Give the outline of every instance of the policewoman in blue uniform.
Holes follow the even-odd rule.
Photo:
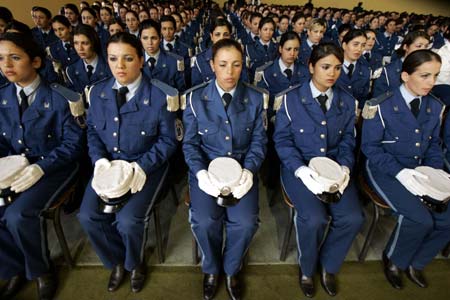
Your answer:
[[[47,8],[38,6],[34,6],[32,10],[32,16],[33,20],[36,25],[37,26],[31,29],[32,35],[34,39],[41,49],[45,49],[45,48],[58,40],[52,28],[51,23],[52,14]]]
[[[128,202],[116,213],[106,214],[100,211],[98,205],[99,198],[89,182],[80,208],[78,218],[92,245],[105,267],[112,270],[107,289],[111,292],[118,289],[124,278],[125,270],[131,272],[131,292],[138,292],[142,289],[146,275],[144,252],[146,239],[145,238],[144,219],[147,211],[151,209],[153,195],[165,170],[167,161],[176,148],[174,111],[178,108],[178,95],[175,89],[157,80],[150,80],[142,75],[141,71],[144,61],[141,42],[133,35],[123,32],[112,36],[108,43],[108,63],[114,77],[95,84],[90,90],[88,96],[90,107],[87,121],[88,125],[88,137],[89,155],[94,165],[94,171],[109,165],[112,160],[126,160],[134,166],[134,174],[130,185],[131,195]]]
[[[190,216],[189,220],[194,235],[202,252],[202,270],[204,274],[203,289],[203,299],[213,299],[218,283],[218,276],[223,270],[226,275],[226,286],[231,299],[241,299],[242,283],[238,275],[250,243],[258,227],[258,187],[257,172],[265,156],[267,139],[264,127],[266,123],[265,106],[269,96],[263,91],[239,80],[243,64],[243,55],[240,43],[230,39],[222,39],[214,44],[212,50],[212,67],[216,75],[216,79],[188,90],[182,98],[187,102],[183,117],[185,131],[183,150],[189,170]],[[215,199],[220,193],[219,188],[212,184],[207,170],[210,162],[217,157],[231,157],[241,164],[243,171],[239,186],[234,189],[233,196],[241,200],[237,205],[225,208],[217,205]],[[226,240],[225,245],[223,239],[223,227],[225,227]]]
[[[69,81],[68,86],[77,92],[82,93],[87,85],[89,86],[96,82],[106,78],[111,77],[111,72],[103,56],[99,39],[97,34],[93,28],[88,25],[79,24],[74,31],[74,46],[80,59],[76,62],[67,67],[66,72]]]
[[[51,60],[60,63],[62,70],[65,70],[67,66],[77,61],[79,57],[75,50],[73,46],[72,27],[68,19],[62,15],[58,15],[52,18],[52,26],[55,33],[59,40],[55,42],[46,48],[47,55],[49,56]]]
[[[274,61],[278,54],[278,46],[272,39],[275,28],[275,24],[272,18],[266,17],[261,19],[259,23],[259,38],[254,42],[246,45],[245,50],[248,62],[248,66],[250,75],[251,82],[253,82],[255,70],[259,67],[270,61]]]
[[[212,69],[211,65],[212,53],[212,47],[210,47],[197,55],[191,58],[191,76],[192,86],[194,86],[215,79],[215,74]],[[222,18],[218,18],[213,20],[210,27],[210,37],[213,44],[224,38],[230,38],[232,30],[231,25],[229,22]],[[248,82],[248,72],[246,66],[243,66],[240,79],[243,81]]]
[[[140,31],[139,36],[145,52],[144,54],[146,63],[144,63],[143,72],[147,77],[151,79],[155,78],[175,88],[180,92],[183,92],[186,88],[184,74],[184,58],[174,53],[166,51],[160,48],[161,34],[161,27],[159,23],[151,19],[143,21],[140,25]]]
[[[364,220],[355,185],[350,179],[355,161],[354,153],[355,143],[354,129],[355,119],[355,99],[344,90],[336,85],[344,60],[342,49],[332,43],[323,43],[314,47],[309,62],[309,70],[312,75],[311,81],[293,87],[277,96],[275,102],[277,112],[273,139],[281,162],[281,175],[282,185],[295,207],[295,225],[297,234],[300,287],[307,297],[313,297],[315,292],[313,277],[319,267],[321,284],[331,297],[337,294],[336,277],[350,247]],[[342,196],[339,202],[331,204],[325,204],[317,198],[315,194],[322,194],[323,188],[310,177],[315,172],[307,166],[313,157],[327,157],[338,163],[347,175],[347,179],[340,189]],[[329,231],[324,240],[325,231],[330,215],[332,219]]]
[[[374,50],[374,49],[376,42],[376,32],[371,29],[367,29],[364,31],[367,37],[365,49],[364,50],[362,56],[370,67],[372,72],[372,74],[378,69],[382,67],[382,55],[378,52]]]
[[[311,54],[313,46],[319,44],[322,40],[324,36],[326,29],[326,21],[322,19],[316,18],[309,23],[306,36],[302,39],[300,48],[299,59],[303,65],[307,66],[308,64],[309,58]]]
[[[425,32],[421,31],[412,31],[406,35],[399,49],[395,53],[397,58],[387,65],[380,70],[379,68],[378,74],[381,70],[381,73],[374,76],[378,78],[374,81],[373,90],[373,96],[375,97],[383,94],[390,89],[392,91],[401,85],[400,75],[401,75],[402,66],[403,62],[408,55],[413,52],[417,50],[423,49],[427,49],[429,45],[429,36]]]
[[[399,38],[395,32],[396,28],[396,20],[390,18],[385,22],[384,27],[384,31],[379,31],[377,35],[377,40],[379,44],[377,50],[377,51],[381,53],[382,57],[383,56],[389,57],[394,54],[395,46],[397,43]]]
[[[41,231],[44,220],[40,214],[43,209],[49,205],[48,201],[69,175],[83,148],[82,130],[75,122],[69,110],[68,100],[63,96],[67,89],[56,84],[49,86],[44,79],[40,77],[37,71],[42,65],[44,53],[28,35],[17,33],[5,33],[0,39],[0,69],[11,83],[0,87],[0,157],[12,155],[24,155],[30,163],[17,177],[10,189],[17,193],[17,197],[10,205],[0,207],[0,279],[9,280],[0,298],[9,300],[18,292],[26,280],[37,280],[39,299],[53,299],[57,286],[56,276],[47,250],[45,231]]]
[[[402,67],[401,77],[403,84],[397,88],[371,100],[366,104],[363,115],[362,144],[361,148],[367,159],[365,173],[368,182],[374,190],[391,208],[398,217],[397,224],[383,252],[384,273],[390,284],[397,289],[401,289],[403,285],[401,273],[405,272],[408,278],[422,289],[428,285],[423,274],[423,269],[450,240],[450,209],[440,214],[430,210],[421,202],[419,197],[414,195],[405,188],[405,184],[414,176],[424,176],[414,169],[419,166],[427,166],[441,170],[444,164],[439,134],[441,122],[440,118],[444,105],[436,98],[428,94],[434,85],[441,66],[441,57],[430,50],[417,50],[406,57]]]
[[[367,38],[363,30],[350,30],[344,37],[342,43],[342,47],[344,51],[344,58],[343,69],[337,82],[342,87],[352,94],[359,103],[359,108],[363,107],[364,103],[369,97],[371,70],[364,60],[361,56],[364,50]]]

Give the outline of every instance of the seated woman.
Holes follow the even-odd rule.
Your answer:
[[[61,15],[58,15],[52,18],[52,27],[55,33],[59,40],[46,48],[46,52],[51,59],[58,62],[64,70],[71,64],[76,62],[80,58],[74,49],[73,44],[72,27],[69,21],[66,17]]]
[[[144,256],[145,237],[144,218],[153,205],[152,198],[167,166],[166,162],[176,149],[175,126],[175,114],[168,109],[174,110],[171,101],[179,96],[176,90],[157,80],[150,80],[141,73],[144,61],[141,43],[133,34],[122,32],[111,36],[107,46],[108,64],[114,77],[94,85],[90,90],[88,99],[90,106],[87,122],[88,126],[87,136],[89,149],[89,155],[94,165],[94,176],[101,168],[108,168],[113,160],[123,160],[132,164],[134,171],[130,185],[131,195],[128,202],[117,212],[106,214],[99,209],[99,197],[92,187],[92,178],[89,183],[83,199],[78,217],[96,252],[105,266],[112,271],[108,285],[108,291],[114,291],[118,289],[124,278],[125,269],[131,272],[131,292],[140,292],[145,281],[146,272]]]
[[[422,272],[425,267],[450,240],[450,209],[442,213],[437,213],[427,208],[420,199],[407,189],[408,182],[416,177],[423,177],[422,173],[414,169],[419,166],[427,166],[437,169],[443,169],[443,157],[440,145],[440,116],[444,106],[439,100],[429,94],[435,82],[441,66],[441,57],[430,50],[417,50],[406,57],[402,65],[401,78],[403,84],[392,91],[385,93],[366,104],[362,132],[362,150],[367,159],[365,173],[368,182],[379,196],[389,205],[398,217],[397,224],[383,252],[384,272],[389,283],[395,288],[399,289],[403,287],[401,272],[404,271],[409,279],[422,288],[426,287],[427,283]]]
[[[258,181],[256,175],[265,157],[267,137],[264,128],[266,121],[264,103],[268,96],[253,86],[239,80],[243,65],[243,55],[241,45],[236,41],[229,39],[222,39],[212,46],[212,66],[216,79],[193,88],[185,95],[187,102],[183,117],[185,131],[183,150],[186,162],[189,168],[190,218],[191,227],[202,253],[202,269],[204,274],[203,289],[204,299],[213,299],[217,287],[219,274],[224,270],[226,277],[226,286],[231,299],[241,299],[241,289],[242,283],[239,279],[238,274],[242,265],[243,258],[258,227]],[[210,162],[217,157],[229,157],[235,159],[243,169],[239,184],[233,191],[234,197],[242,200],[234,206],[225,208],[218,205],[214,199],[220,194],[219,188],[213,183],[207,170]],[[224,225],[226,238],[225,245],[223,239]]]
[[[74,31],[74,46],[77,53],[80,58],[77,62],[68,66],[66,72],[69,82],[69,87],[78,93],[82,93],[86,87],[111,76],[111,72],[101,52],[101,46],[97,34],[93,28],[87,25],[81,24]]]
[[[57,286],[56,275],[49,257],[45,233],[41,230],[43,219],[41,211],[48,206],[51,197],[71,173],[74,165],[82,152],[83,146],[82,131],[70,113],[68,102],[59,92],[65,88],[58,85],[50,85],[37,73],[44,59],[44,54],[30,36],[22,33],[5,33],[0,38],[0,70],[11,83],[0,88],[0,98],[3,99],[0,106],[0,158],[18,154],[26,157],[30,164],[22,171],[12,183],[11,189],[17,196],[11,204],[0,208],[0,278],[8,281],[2,295],[2,299],[10,299],[18,292],[26,279],[37,281],[39,299],[53,299]]]
[[[341,266],[353,241],[360,229],[364,220],[355,185],[349,178],[355,162],[354,152],[355,144],[354,128],[355,120],[355,99],[335,84],[340,75],[344,57],[342,49],[332,43],[322,43],[313,48],[309,62],[309,70],[312,75],[311,81],[291,88],[277,98],[275,106],[281,105],[276,115],[275,130],[273,138],[281,163],[281,180],[287,194],[293,203],[296,210],[295,222],[298,242],[300,287],[307,297],[313,297],[315,292],[313,276],[319,266],[321,284],[329,295],[333,296],[337,293],[335,277]],[[342,195],[339,202],[330,204],[322,202],[315,196],[324,192],[323,186],[314,179],[318,174],[308,166],[310,160],[316,157],[326,157],[339,164],[346,178],[338,190]],[[328,234],[324,237],[330,214],[332,219]]]
[[[144,74],[150,79],[155,78],[175,88],[180,92],[183,92],[186,88],[184,77],[184,58],[174,53],[160,49],[161,35],[161,28],[159,23],[151,19],[143,21],[140,26],[140,31],[139,36],[144,50],[145,62],[143,69]]]

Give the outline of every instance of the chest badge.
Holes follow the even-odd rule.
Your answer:
[[[50,107],[49,103],[48,102],[44,102],[44,108],[47,109]]]
[[[143,103],[144,105],[148,105],[149,103],[149,99],[144,99]]]
[[[5,99],[2,100],[2,105],[7,105],[8,101]]]
[[[393,109],[395,112],[398,112],[399,108],[398,110],[398,106],[394,106]]]

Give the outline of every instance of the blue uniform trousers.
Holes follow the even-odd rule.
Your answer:
[[[25,273],[27,279],[31,280],[36,278],[49,271],[50,266],[45,228],[45,219],[40,216],[41,211],[45,209],[50,205],[49,201],[52,196],[70,174],[73,168],[67,167],[48,175],[46,174],[34,185],[20,194],[11,204],[0,208],[0,278],[7,279],[19,274]]]
[[[391,207],[398,218],[396,227],[393,232],[385,249],[385,253],[392,262],[401,269],[405,270],[410,265],[416,269],[422,270],[445,246],[450,240],[450,209],[443,213],[437,213],[433,212],[420,202],[419,197],[412,194],[395,178],[378,172],[366,163],[365,171],[369,183],[379,196]]]
[[[99,200],[98,196],[91,186],[92,179],[89,181],[80,209],[78,216],[80,222],[97,254],[106,268],[110,269],[119,264],[124,264],[125,269],[129,271],[133,270],[137,265],[143,262],[146,238],[145,225],[145,217],[150,211],[153,205],[152,199],[166,167],[161,167],[147,177],[147,181],[141,191],[132,195],[126,205],[120,209],[117,213],[109,214],[102,213],[99,209]]]
[[[333,274],[338,272],[354,239],[359,231],[364,221],[364,216],[359,202],[356,188],[352,180],[350,182],[339,202],[334,204],[325,204],[309,191],[300,179],[296,178],[294,174],[283,166],[281,169],[281,178],[284,189],[294,205],[296,211],[294,220],[297,236],[297,242],[299,257],[299,265],[301,266],[303,274],[311,278],[314,274],[318,263],[322,264],[326,271]],[[325,232],[330,215],[332,219],[331,224],[327,235],[320,249],[320,244],[324,238]]]
[[[242,264],[242,260],[259,225],[258,184],[258,180],[254,177],[253,186],[237,205],[233,207],[224,208],[217,205],[215,198],[205,193],[199,189],[196,177],[191,173],[189,174],[190,204],[190,213],[189,220],[194,235],[199,245],[202,255],[202,269],[204,273],[213,274],[219,274],[222,269],[222,263],[224,272],[229,276],[234,275],[239,272]],[[226,236],[225,245],[223,248],[223,228],[224,224]]]

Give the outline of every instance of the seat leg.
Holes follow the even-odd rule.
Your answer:
[[[367,235],[360,253],[358,258],[359,262],[364,262],[366,258],[368,250],[373,238],[374,232],[379,220],[379,216],[380,212],[379,213],[379,208],[376,204],[372,202],[373,208],[373,214],[372,221],[369,228]]]
[[[161,230],[160,216],[159,213],[159,205],[156,205],[153,210],[154,220],[155,229],[156,241],[156,245],[158,256],[159,263],[161,264],[165,261],[165,257],[163,247],[163,242]]]
[[[293,207],[290,207],[289,212],[289,222],[284,235],[280,254],[280,261],[285,261],[286,259],[290,238],[294,224],[295,210]]]
[[[58,206],[54,212],[53,211],[52,219],[54,226],[55,232],[65,260],[67,264],[68,264],[70,268],[74,267],[74,262],[72,257],[62,228],[60,216],[61,210],[62,209]]]

